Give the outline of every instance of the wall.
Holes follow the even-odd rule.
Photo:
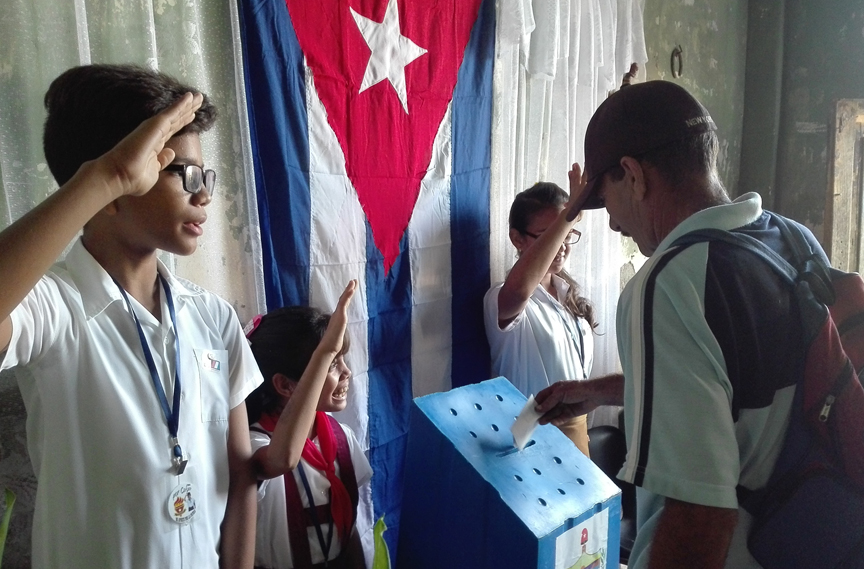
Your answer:
[[[827,241],[824,219],[828,177],[828,164],[836,101],[842,98],[864,98],[864,4],[859,0],[790,0],[785,3],[783,77],[780,113],[780,132],[776,167],[777,193],[776,209],[781,213],[803,222],[811,228],[825,246]]]
[[[748,14],[748,0],[646,0],[644,15],[645,38],[649,61],[646,70],[640,70],[638,80],[652,80],[659,79],[677,82],[694,94],[710,112],[717,125],[720,148],[718,167],[722,181],[732,196],[738,195],[743,120]],[[626,262],[621,268],[620,279],[622,288],[645,261],[632,239],[621,238]],[[679,44],[683,51],[683,74],[678,78],[673,77],[670,62],[672,51]]]
[[[720,143],[719,172],[729,192],[736,196],[739,175],[742,132],[748,10],[748,0],[646,0],[644,19],[645,34],[648,53],[647,79],[661,79],[674,81],[685,87],[704,104],[717,124]],[[670,65],[671,53],[677,44],[683,48],[683,75],[679,78],[673,78]]]
[[[25,414],[24,405],[13,372],[2,372],[0,376],[0,460],[0,502],[3,502],[2,494],[5,487],[12,489],[17,495],[10,522],[9,532],[2,561],[5,569],[24,569],[30,566],[30,538],[36,489],[36,482],[26,449]],[[4,510],[0,503],[0,518]]]

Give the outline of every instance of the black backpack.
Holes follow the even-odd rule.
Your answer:
[[[677,239],[672,246],[684,247],[706,241],[721,241],[738,246],[754,254],[787,282],[798,298],[807,346],[805,369],[797,385],[785,442],[767,486],[756,492],[738,486],[739,504],[754,516],[754,522],[748,540],[748,548],[755,559],[766,569],[814,568],[825,569],[864,569],[864,390],[859,378],[864,366],[864,281],[858,274],[841,272],[826,265],[814,252],[798,226],[777,214],[770,214],[795,253],[789,262],[762,242],[744,233],[710,229],[693,231]]]

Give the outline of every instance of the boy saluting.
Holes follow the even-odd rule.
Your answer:
[[[227,302],[187,281],[174,276],[157,260],[157,249],[184,256],[194,253],[215,187],[215,173],[203,164],[199,135],[211,127],[217,113],[207,97],[161,73],[134,66],[94,65],[72,68],[53,81],[46,95],[45,157],[61,188],[0,235],[0,369],[15,368],[27,413],[28,450],[38,482],[33,528],[33,566],[82,568],[183,567],[251,567],[254,553],[255,488],[244,399],[262,381],[234,312]],[[82,227],[83,231],[63,263],[50,266]]]

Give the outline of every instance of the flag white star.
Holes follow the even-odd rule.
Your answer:
[[[408,64],[427,52],[427,50],[416,45],[413,41],[402,35],[400,30],[397,0],[389,0],[383,22],[377,23],[359,14],[351,9],[352,16],[372,53],[368,62],[359,93],[386,79],[390,81],[407,115],[407,92],[404,69]]]

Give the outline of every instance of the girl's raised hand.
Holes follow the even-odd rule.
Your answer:
[[[335,355],[342,351],[345,332],[347,328],[347,310],[357,286],[357,280],[351,280],[346,287],[341,295],[320,343],[319,348]]]
[[[582,171],[581,167],[578,163],[574,163],[571,168],[568,174],[569,182],[569,200],[565,209],[568,211],[566,219],[571,222],[577,217],[581,210],[582,206],[588,198],[589,194],[586,190],[588,180],[586,173]]]

